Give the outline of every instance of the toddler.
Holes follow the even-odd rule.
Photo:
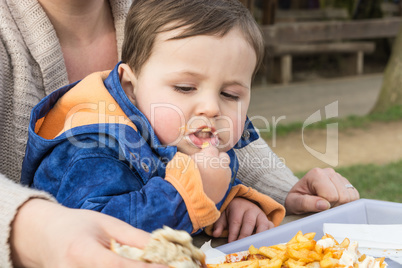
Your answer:
[[[147,231],[152,231],[165,225],[195,234],[205,229],[213,236],[229,235],[229,242],[277,226],[284,217],[285,209],[271,198],[241,184],[236,175],[239,164],[233,149],[246,146],[259,136],[246,116],[250,99],[252,78],[262,60],[264,45],[258,26],[246,8],[237,0],[135,0],[127,16],[121,62],[112,70],[91,74],[83,80],[61,88],[45,98],[33,109],[29,129],[29,138],[24,161],[21,182],[35,188],[49,192],[62,204],[69,207],[94,210],[114,216]]]

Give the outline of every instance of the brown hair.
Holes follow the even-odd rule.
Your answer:
[[[257,63],[254,72],[255,73],[262,62],[264,51],[264,45],[262,35],[258,25],[250,13],[239,0],[134,0],[127,16],[125,27],[125,36],[122,51],[122,61],[128,64],[135,72],[139,73],[143,65],[150,56],[152,51],[154,42],[157,34],[184,27],[182,34],[171,39],[181,39],[198,35],[214,35],[223,36],[233,28],[238,27],[244,35],[244,37],[255,51],[257,59]]]

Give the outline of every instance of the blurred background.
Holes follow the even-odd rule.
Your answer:
[[[401,9],[402,5],[400,1],[368,0],[240,0],[250,11],[261,26],[266,44],[266,54],[264,63],[253,82],[249,116],[264,138],[276,154],[300,177],[313,167],[332,167],[351,181],[360,192],[363,198],[402,202],[402,56]]]

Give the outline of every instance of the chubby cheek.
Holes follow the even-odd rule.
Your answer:
[[[220,151],[227,151],[231,149],[239,140],[240,139],[244,129],[244,125],[246,117],[244,116],[243,116],[239,118],[234,116],[232,117],[226,117],[220,120],[219,134],[220,140]]]
[[[241,137],[242,134],[244,129],[245,122],[245,118],[240,121],[237,121],[234,125],[234,135],[233,146],[238,142]]]
[[[239,120],[234,121],[233,128],[233,135],[231,143],[232,143],[231,146],[232,148],[239,140],[240,139],[244,129],[245,117],[243,121],[243,119],[239,121]]]
[[[147,117],[151,124],[156,134],[160,141],[164,145],[175,145],[181,140],[182,134],[184,130],[183,126],[185,125],[185,117],[177,107],[166,104],[159,105],[155,105]]]

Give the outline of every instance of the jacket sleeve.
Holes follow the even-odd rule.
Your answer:
[[[258,205],[264,212],[267,216],[269,220],[273,222],[275,226],[279,225],[283,219],[285,215],[285,208],[280,204],[270,197],[250,187],[243,185],[240,180],[236,179],[235,184],[231,189],[224,202],[220,210],[224,211],[231,201],[236,197],[241,197],[246,199]]]
[[[49,176],[53,171],[47,167],[46,162],[42,163],[40,168],[36,173],[34,187],[41,188],[42,183],[38,181],[46,175],[50,184],[47,188],[53,193],[58,201],[67,207],[95,210],[118,218],[136,227],[150,232],[165,225],[177,229],[185,230],[190,233],[196,232],[201,228],[211,224],[217,220],[220,214],[215,205],[204,193],[200,176],[188,156],[177,153],[166,169],[166,178],[158,177],[152,177],[145,183],[137,172],[129,167],[128,163],[109,156],[85,156],[71,163],[62,178],[53,179]]]
[[[285,215],[285,208],[280,204],[274,200],[270,197],[242,184],[240,180],[236,179],[233,186],[230,190],[225,199],[220,209],[221,213],[225,210],[231,201],[236,197],[240,197],[248,200],[258,205],[266,215],[269,220],[273,222],[275,226],[279,225],[283,219]],[[212,225],[205,227],[205,231],[208,235],[212,235],[213,230],[213,226]],[[227,230],[221,235],[226,237],[228,233]]]

